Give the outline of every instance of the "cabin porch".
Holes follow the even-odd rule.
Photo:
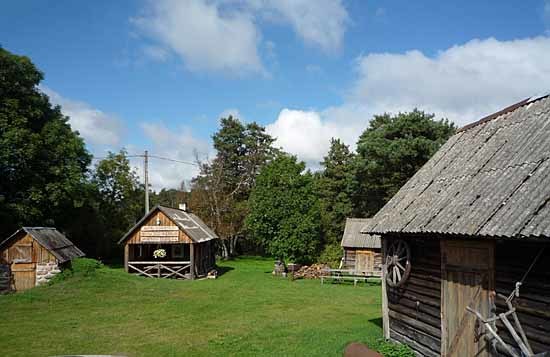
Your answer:
[[[127,268],[128,272],[143,276],[157,278],[194,279],[195,274],[192,274],[194,265],[194,261],[192,258],[193,244],[186,243],[170,244],[127,244],[128,253]],[[154,258],[154,251],[162,249],[166,252],[166,257],[158,258]]]

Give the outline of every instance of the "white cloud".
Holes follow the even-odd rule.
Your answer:
[[[248,13],[240,11],[221,11],[219,4],[203,0],[188,1],[168,0],[159,0],[150,3],[147,14],[131,20],[139,29],[164,46],[177,54],[182,58],[189,69],[195,71],[220,71],[231,72],[240,74],[248,72],[264,72],[257,49],[260,40],[260,36],[253,19]]]
[[[239,110],[235,108],[229,108],[223,111],[219,114],[219,118],[226,118],[230,116],[231,116],[238,119],[243,122],[247,121],[246,120],[245,117],[241,114]]]
[[[262,12],[269,19],[289,23],[298,36],[306,43],[318,47],[327,52],[333,52],[340,49],[349,19],[347,11],[340,0],[318,0],[314,1],[306,0],[249,0],[250,3]]]
[[[286,151],[298,156],[299,159],[304,161],[312,168],[317,168],[321,160],[328,150],[331,138],[336,137],[342,138],[348,143],[356,137],[356,129],[354,125],[343,126],[336,120],[329,120],[323,119],[324,113],[320,113],[313,111],[305,111],[299,110],[283,109],[274,123],[267,125],[266,130],[269,134],[276,138],[275,145],[281,147]]]
[[[381,53],[364,56],[358,59],[358,70],[359,78],[353,89],[351,101],[365,105],[374,112],[410,110],[415,107],[447,117],[460,125],[479,119],[482,115],[489,114],[505,106],[540,92],[550,91],[550,62],[547,57],[550,52],[550,37],[539,37],[511,41],[499,41],[493,38],[482,40],[473,40],[462,45],[457,45],[438,53],[435,57],[431,58],[416,50],[400,54]]]
[[[140,124],[144,134],[152,143],[149,153],[154,155],[186,162],[195,163],[195,154],[196,152],[201,160],[212,154],[211,147],[209,142],[195,137],[189,127],[182,126],[174,130],[167,127],[162,123],[153,123],[149,122]],[[190,179],[198,174],[198,167],[182,163],[151,158],[149,168],[149,180],[153,189],[157,191],[163,188],[178,188],[184,180],[187,184]],[[143,176],[143,162],[137,162],[139,176]]]
[[[123,127],[119,119],[114,116],[93,107],[87,103],[66,98],[49,88],[42,86],[40,88],[45,94],[49,96],[50,100],[53,104],[60,105],[62,113],[70,118],[69,122],[73,130],[77,130],[87,143],[99,145],[108,145],[113,146],[119,144]]]
[[[359,57],[356,62],[357,78],[343,104],[320,111],[307,111],[283,109],[274,123],[268,125],[268,129],[283,148],[311,164],[320,161],[327,151],[330,137],[339,137],[352,147],[374,114],[389,112],[409,111],[415,108],[435,113],[438,118],[446,117],[459,125],[467,124],[525,98],[550,91],[550,62],[547,57],[550,52],[550,37],[538,37],[509,41],[499,41],[495,39],[475,40],[443,50],[432,58],[417,50],[400,53],[378,53]]]
[[[223,72],[236,75],[259,73],[269,76],[262,62],[259,49],[261,48],[265,59],[276,63],[275,43],[269,40],[262,42],[261,27],[263,21],[290,26],[305,43],[319,48],[326,52],[337,52],[341,47],[346,27],[349,21],[348,13],[340,0],[212,0],[159,0],[150,2],[141,15],[131,19],[132,23],[155,44],[142,48],[147,56],[156,60],[165,60],[171,51],[181,57],[189,70]]]

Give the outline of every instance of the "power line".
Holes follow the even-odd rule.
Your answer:
[[[184,164],[188,165],[199,166],[197,163],[169,158],[164,157],[155,155],[150,155],[146,149],[144,154],[140,155],[136,154],[137,155],[124,155],[128,158],[144,158],[144,175],[145,197],[145,214],[147,214],[149,210],[149,183],[148,176],[149,172],[148,167],[150,157],[151,158],[173,162],[178,163]],[[100,160],[107,159],[110,157],[93,157],[94,160]]]
[[[163,160],[180,163],[189,165],[198,166],[198,164],[192,162],[180,160],[163,157],[158,156],[154,155],[149,155],[149,157],[158,159]]]
[[[181,160],[174,159],[155,155],[148,155],[149,158],[153,158],[157,159],[162,160],[179,163],[189,165],[195,166],[199,166],[198,164],[193,162]],[[127,158],[144,158],[145,155],[126,155]],[[108,159],[108,157],[93,157],[93,160],[99,160]]]

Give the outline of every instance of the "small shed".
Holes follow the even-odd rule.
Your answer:
[[[410,345],[421,356],[530,356],[550,350],[550,203],[550,96],[524,100],[459,130],[440,149],[363,228],[362,232],[381,235],[383,258],[383,325],[385,337]]]
[[[218,237],[199,217],[183,209],[178,209],[157,205],[152,209],[133,227],[122,238],[118,243],[124,245],[124,265],[127,272],[149,277],[164,278],[189,279],[206,276],[215,266],[216,241]],[[164,256],[155,255],[155,251],[165,252]]]
[[[45,227],[23,227],[6,239],[0,245],[0,291],[12,290],[21,291],[46,283],[68,263],[75,258],[84,256],[83,252],[55,228]]]
[[[361,229],[371,220],[367,218],[347,218],[341,244],[343,249],[342,268],[349,269],[354,269],[358,271],[380,271],[382,266],[381,247],[380,235],[362,234]]]

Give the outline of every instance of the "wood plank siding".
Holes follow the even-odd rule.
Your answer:
[[[467,240],[441,240],[441,264],[442,270],[441,307],[442,325],[441,329],[442,337],[442,355],[450,357],[470,356],[485,357],[490,356],[491,350],[488,341],[483,338],[479,338],[478,323],[475,316],[467,311],[467,307],[473,308],[484,316],[491,316],[490,309],[494,300],[492,292],[494,288],[494,241]]]
[[[389,323],[389,334],[392,339],[409,345],[413,350],[419,354],[427,356],[439,356],[441,347],[441,289],[440,246],[437,240],[412,240],[407,240],[411,249],[411,273],[404,285],[399,288],[393,288],[386,285]],[[388,240],[386,244],[391,242],[392,238],[382,238]]]
[[[28,234],[26,234],[14,242],[6,249],[2,253],[2,261],[14,263],[42,263],[55,262],[56,258],[46,249],[37,242]]]
[[[57,263],[57,259],[51,253],[28,234],[22,234],[21,237],[15,240],[1,252],[2,276],[0,283],[0,291],[11,290],[21,291],[29,289],[37,285],[36,272],[37,264]]]
[[[178,227],[170,218],[165,215],[162,211],[158,210],[153,214],[145,220],[145,222],[139,227],[148,226],[163,226]],[[142,244],[140,237],[140,230],[136,229],[131,235],[126,242],[126,244]],[[192,240],[181,230],[179,230],[178,243],[192,243]],[[160,224],[157,224],[157,219],[158,219]]]

